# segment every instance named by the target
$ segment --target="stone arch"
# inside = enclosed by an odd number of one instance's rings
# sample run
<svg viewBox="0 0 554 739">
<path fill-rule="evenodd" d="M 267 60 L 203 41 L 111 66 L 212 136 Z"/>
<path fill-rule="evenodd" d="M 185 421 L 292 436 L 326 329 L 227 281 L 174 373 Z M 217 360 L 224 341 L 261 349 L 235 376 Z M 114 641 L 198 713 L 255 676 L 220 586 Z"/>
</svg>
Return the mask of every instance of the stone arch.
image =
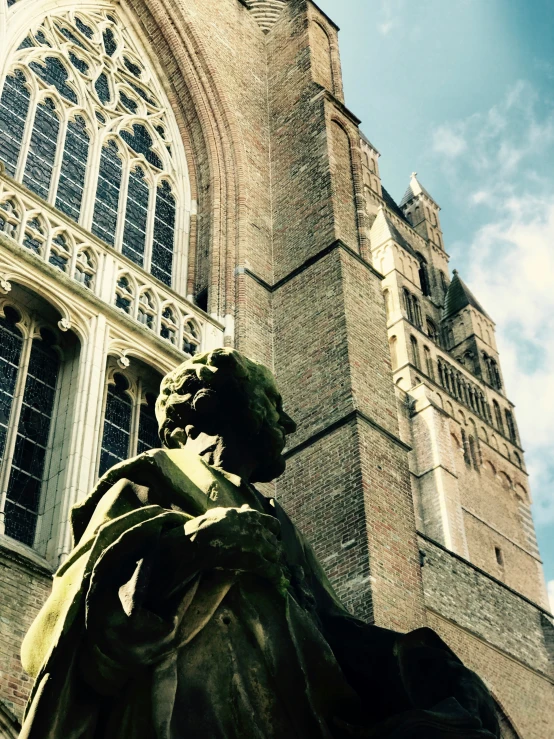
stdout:
<svg viewBox="0 0 554 739">
<path fill-rule="evenodd" d="M 186 294 L 193 295 L 201 272 L 213 288 L 209 300 L 209 312 L 221 318 L 234 313 L 234 262 L 241 259 L 245 244 L 248 201 L 245 145 L 218 73 L 216 60 L 212 59 L 206 42 L 194 31 L 194 20 L 186 7 L 164 0 L 154 3 L 143 0 L 130 0 L 122 4 L 137 35 L 150 40 L 151 61 L 177 120 L 177 124 L 187 158 L 192 200 L 198 203 L 198 215 L 191 215 L 191 234 Z M 21 0 L 17 9 L 22 29 L 29 24 L 29 11 L 33 18 L 47 7 L 78 9 L 81 4 L 91 6 L 83 0 L 58 4 L 51 0 L 40 4 L 33 0 Z M 200 266 L 196 255 L 205 251 L 209 254 L 206 263 Z"/>
<path fill-rule="evenodd" d="M 352 142 L 349 134 L 343 123 L 335 118 L 331 118 L 331 157 L 333 189 L 335 213 L 336 236 L 355 251 L 359 251 L 358 216 L 356 200 L 356 191 L 354 179 L 354 165 L 352 153 Z"/>
<path fill-rule="evenodd" d="M 312 37 L 311 49 L 312 53 L 312 69 L 314 81 L 334 94 L 335 91 L 334 76 L 333 72 L 331 40 L 327 31 L 319 21 L 313 19 L 310 26 L 310 34 Z"/>
</svg>

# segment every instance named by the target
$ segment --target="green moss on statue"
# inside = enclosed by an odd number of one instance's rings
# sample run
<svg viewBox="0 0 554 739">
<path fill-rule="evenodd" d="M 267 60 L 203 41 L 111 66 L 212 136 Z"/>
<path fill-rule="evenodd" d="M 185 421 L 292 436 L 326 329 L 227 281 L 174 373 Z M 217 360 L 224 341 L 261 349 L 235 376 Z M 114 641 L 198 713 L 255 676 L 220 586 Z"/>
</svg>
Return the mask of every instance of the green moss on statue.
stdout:
<svg viewBox="0 0 554 739">
<path fill-rule="evenodd" d="M 269 371 L 236 352 L 220 349 L 188 361 L 164 379 L 156 408 L 163 447 L 113 467 L 72 515 L 75 548 L 54 578 L 53 593 L 24 641 L 23 664 L 36 681 L 21 735 L 24 739 L 308 739 L 357 737 L 420 738 L 499 736 L 493 704 L 484 684 L 427 628 L 403 636 L 358 621 L 342 607 L 308 544 L 275 500 L 263 498 L 252 483 L 272 480 L 283 472 L 285 437 L 295 429 Z"/>
</svg>

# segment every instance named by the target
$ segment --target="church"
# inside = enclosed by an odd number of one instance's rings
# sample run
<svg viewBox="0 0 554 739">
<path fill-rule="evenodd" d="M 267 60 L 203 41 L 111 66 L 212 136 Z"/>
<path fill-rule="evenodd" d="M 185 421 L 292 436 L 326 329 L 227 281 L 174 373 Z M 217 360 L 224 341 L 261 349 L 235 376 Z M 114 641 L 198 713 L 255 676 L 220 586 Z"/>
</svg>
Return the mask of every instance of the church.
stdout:
<svg viewBox="0 0 554 739">
<path fill-rule="evenodd" d="M 52 575 L 72 550 L 69 513 L 113 464 L 159 445 L 153 406 L 162 376 L 193 354 L 229 345 L 272 368 L 298 432 L 288 441 L 286 473 L 261 491 L 276 496 L 314 547 L 344 604 L 360 618 L 401 632 L 429 625 L 485 680 L 496 701 L 504 739 L 549 739 L 554 711 L 554 629 L 531 513 L 531 492 L 514 411 L 504 384 L 492 317 L 457 272 L 451 274 L 438 203 L 414 172 L 399 203 L 388 194 L 379 172 L 380 154 L 343 95 L 337 24 L 309 0 L 0 0 L 0 738 L 16 738 L 31 685 L 19 662 L 20 642 L 49 592 Z"/>
</svg>

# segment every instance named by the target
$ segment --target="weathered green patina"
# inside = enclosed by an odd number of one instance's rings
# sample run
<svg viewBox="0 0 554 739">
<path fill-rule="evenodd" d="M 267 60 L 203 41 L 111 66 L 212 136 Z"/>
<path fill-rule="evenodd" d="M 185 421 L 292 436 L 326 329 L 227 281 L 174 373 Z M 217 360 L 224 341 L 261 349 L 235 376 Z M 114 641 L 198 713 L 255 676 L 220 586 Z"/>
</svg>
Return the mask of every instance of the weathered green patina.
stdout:
<svg viewBox="0 0 554 739">
<path fill-rule="evenodd" d="M 493 703 L 483 683 L 427 628 L 403 636 L 359 621 L 342 607 L 308 544 L 276 501 L 262 496 L 251 483 L 273 479 L 284 470 L 285 435 L 295 430 L 268 370 L 231 350 L 217 350 L 189 361 L 165 378 L 156 408 L 164 447 L 112 468 L 89 496 L 72 514 L 75 548 L 55 577 L 52 594 L 24 641 L 23 664 L 36 681 L 21 735 L 23 739 L 304 739 L 362 737 L 405 739 L 471 738 L 499 736 Z"/>
</svg>

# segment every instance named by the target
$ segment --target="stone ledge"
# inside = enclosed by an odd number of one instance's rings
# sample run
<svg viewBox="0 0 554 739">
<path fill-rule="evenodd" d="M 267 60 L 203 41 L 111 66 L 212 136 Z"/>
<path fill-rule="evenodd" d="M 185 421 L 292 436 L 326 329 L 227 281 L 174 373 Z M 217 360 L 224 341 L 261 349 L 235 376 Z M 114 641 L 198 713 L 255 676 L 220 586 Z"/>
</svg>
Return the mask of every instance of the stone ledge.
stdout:
<svg viewBox="0 0 554 739">
<path fill-rule="evenodd" d="M 31 548 L 20 542 L 5 535 L 0 535 L 0 555 L 17 563 L 45 577 L 51 578 L 54 571 L 50 563 Z"/>
</svg>

